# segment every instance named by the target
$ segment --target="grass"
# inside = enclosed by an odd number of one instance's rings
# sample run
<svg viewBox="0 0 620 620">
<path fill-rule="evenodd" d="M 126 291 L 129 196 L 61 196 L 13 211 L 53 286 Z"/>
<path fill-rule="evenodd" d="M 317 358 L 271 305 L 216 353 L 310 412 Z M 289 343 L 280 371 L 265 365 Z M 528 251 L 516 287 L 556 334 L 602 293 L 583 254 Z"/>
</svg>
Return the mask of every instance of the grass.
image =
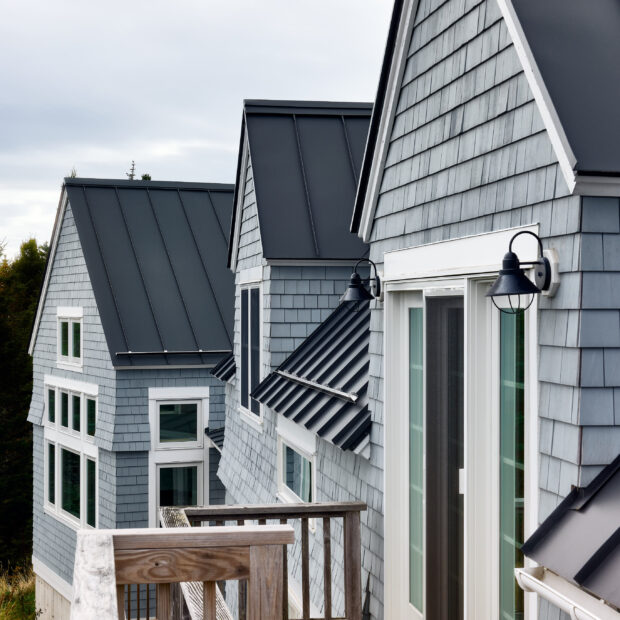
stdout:
<svg viewBox="0 0 620 620">
<path fill-rule="evenodd" d="M 31 568 L 24 570 L 17 570 L 10 573 L 6 572 L 0 573 L 0 620 L 34 620 L 38 615 L 35 610 L 35 578 Z"/>
</svg>

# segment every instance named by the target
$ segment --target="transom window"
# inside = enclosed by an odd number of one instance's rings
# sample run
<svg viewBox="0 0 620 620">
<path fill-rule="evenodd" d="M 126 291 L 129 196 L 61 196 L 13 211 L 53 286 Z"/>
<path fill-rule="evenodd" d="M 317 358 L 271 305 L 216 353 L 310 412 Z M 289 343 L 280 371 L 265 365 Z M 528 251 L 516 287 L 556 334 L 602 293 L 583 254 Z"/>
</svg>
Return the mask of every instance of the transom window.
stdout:
<svg viewBox="0 0 620 620">
<path fill-rule="evenodd" d="M 94 385 L 47 375 L 44 379 L 45 409 L 44 420 L 45 453 L 44 458 L 45 484 L 44 491 L 46 512 L 75 527 L 97 527 L 98 485 L 98 450 L 93 441 L 96 432 L 97 402 L 98 387 Z"/>
<path fill-rule="evenodd" d="M 256 286 L 251 286 L 241 289 L 241 328 L 240 332 L 241 344 L 240 395 L 242 408 L 259 417 L 261 412 L 259 402 L 252 398 L 250 394 L 260 381 L 260 288 Z"/>
<path fill-rule="evenodd" d="M 73 370 L 82 368 L 82 308 L 77 308 L 69 307 L 65 308 L 57 307 L 58 326 L 57 349 L 59 367 L 66 367 Z"/>
</svg>

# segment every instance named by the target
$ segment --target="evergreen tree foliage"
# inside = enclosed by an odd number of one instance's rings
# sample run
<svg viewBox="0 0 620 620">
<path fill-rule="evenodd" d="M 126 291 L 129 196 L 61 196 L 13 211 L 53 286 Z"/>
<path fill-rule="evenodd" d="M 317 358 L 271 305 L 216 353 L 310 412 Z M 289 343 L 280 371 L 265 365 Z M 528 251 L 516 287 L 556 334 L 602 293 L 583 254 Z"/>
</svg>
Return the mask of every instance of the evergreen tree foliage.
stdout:
<svg viewBox="0 0 620 620">
<path fill-rule="evenodd" d="M 0 561 L 6 569 L 29 563 L 32 546 L 32 430 L 27 418 L 32 389 L 32 360 L 27 350 L 44 274 L 48 251 L 47 244 L 39 246 L 34 238 L 22 243 L 18 257 L 10 261 L 5 256 L 0 263 Z"/>
</svg>

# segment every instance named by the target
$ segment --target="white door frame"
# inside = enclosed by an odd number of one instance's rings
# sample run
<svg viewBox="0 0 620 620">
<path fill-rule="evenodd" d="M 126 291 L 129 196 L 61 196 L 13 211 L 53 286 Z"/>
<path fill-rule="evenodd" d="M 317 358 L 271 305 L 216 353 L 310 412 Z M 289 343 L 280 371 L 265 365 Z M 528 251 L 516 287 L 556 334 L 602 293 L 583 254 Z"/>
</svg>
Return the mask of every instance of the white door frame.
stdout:
<svg viewBox="0 0 620 620">
<path fill-rule="evenodd" d="M 465 618 L 497 617 L 499 606 L 499 510 L 481 509 L 475 498 L 493 493 L 492 505 L 499 506 L 499 375 L 497 338 L 489 338 L 489 325 L 495 334 L 497 322 L 482 292 L 497 273 L 498 266 L 512 236 L 523 229 L 537 232 L 537 226 L 528 226 L 391 252 L 385 255 L 384 349 L 385 353 L 384 411 L 385 427 L 385 620 L 423 618 L 409 604 L 409 569 L 407 549 L 409 520 L 408 479 L 408 382 L 408 308 L 420 304 L 425 295 L 464 293 L 465 349 L 464 369 L 465 433 L 465 486 L 464 596 Z M 526 337 L 529 351 L 526 372 L 528 386 L 526 420 L 526 493 L 525 533 L 526 537 L 536 528 L 538 517 L 538 463 L 537 302 L 527 314 Z M 531 242 L 517 248 L 522 260 L 534 259 L 538 250 Z M 474 438 L 481 437 L 490 450 L 471 459 Z M 536 596 L 526 595 L 527 619 L 532 620 L 536 617 Z"/>
</svg>

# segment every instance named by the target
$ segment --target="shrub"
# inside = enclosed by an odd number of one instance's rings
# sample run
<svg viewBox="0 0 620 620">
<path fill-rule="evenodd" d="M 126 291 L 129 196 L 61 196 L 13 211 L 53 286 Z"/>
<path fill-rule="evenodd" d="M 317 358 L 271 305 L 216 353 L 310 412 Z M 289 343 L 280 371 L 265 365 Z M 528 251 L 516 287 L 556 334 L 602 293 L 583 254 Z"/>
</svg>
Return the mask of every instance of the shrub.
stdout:
<svg viewBox="0 0 620 620">
<path fill-rule="evenodd" d="M 0 575 L 0 620 L 32 620 L 38 617 L 35 607 L 35 578 L 31 568 L 27 570 L 18 570 L 11 573 L 5 572 Z"/>
</svg>

